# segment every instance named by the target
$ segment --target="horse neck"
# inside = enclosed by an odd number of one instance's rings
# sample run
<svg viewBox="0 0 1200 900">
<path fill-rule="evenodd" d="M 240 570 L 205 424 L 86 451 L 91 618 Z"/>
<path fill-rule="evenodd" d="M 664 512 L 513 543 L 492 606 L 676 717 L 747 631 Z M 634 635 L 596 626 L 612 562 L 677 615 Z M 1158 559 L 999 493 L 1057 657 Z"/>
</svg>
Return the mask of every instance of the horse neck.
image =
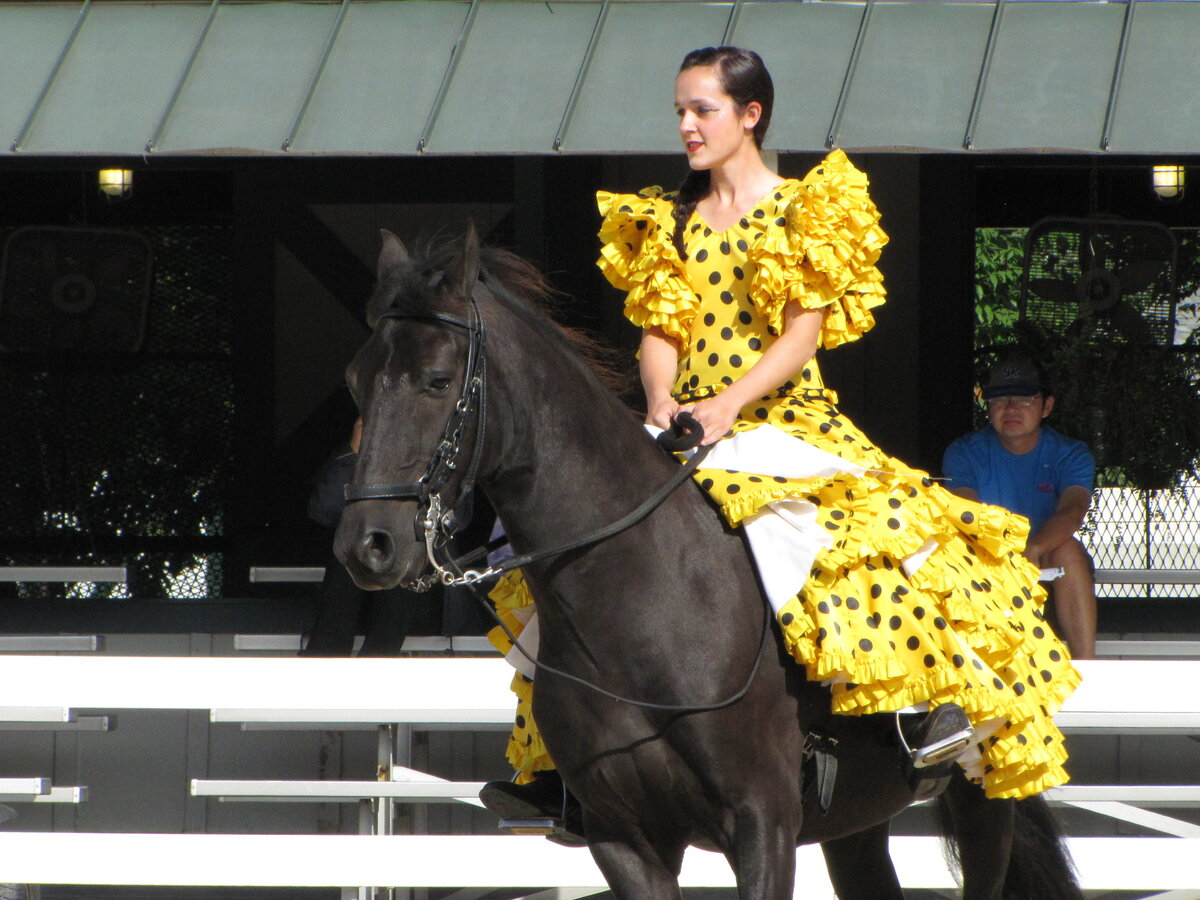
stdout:
<svg viewBox="0 0 1200 900">
<path fill-rule="evenodd" d="M 675 471 L 675 464 L 653 444 L 633 414 L 610 392 L 559 334 L 523 335 L 492 342 L 504 349 L 488 353 L 488 375 L 486 473 L 481 482 L 515 545 L 528 541 L 540 546 L 613 521 L 634 507 Z M 519 348 L 537 346 L 534 352 L 522 353 Z"/>
</svg>

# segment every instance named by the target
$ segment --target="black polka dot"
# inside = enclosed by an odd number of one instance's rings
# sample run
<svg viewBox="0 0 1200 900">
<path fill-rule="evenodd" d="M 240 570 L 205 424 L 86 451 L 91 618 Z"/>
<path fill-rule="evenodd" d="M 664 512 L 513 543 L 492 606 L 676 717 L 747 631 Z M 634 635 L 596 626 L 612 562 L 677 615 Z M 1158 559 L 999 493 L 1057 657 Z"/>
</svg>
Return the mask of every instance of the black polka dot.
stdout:
<svg viewBox="0 0 1200 900">
<path fill-rule="evenodd" d="M 883 589 L 881 585 L 877 584 L 873 584 L 870 589 L 870 596 L 874 599 L 878 599 L 881 595 Z"/>
<path fill-rule="evenodd" d="M 859 646 L 864 652 L 868 652 L 873 649 L 873 645 L 871 641 L 865 638 L 859 641 Z"/>
<path fill-rule="evenodd" d="M 875 629 L 879 628 L 882 621 L 882 618 L 879 613 L 874 613 L 867 618 L 867 623 L 870 628 Z"/>
<path fill-rule="evenodd" d="M 923 662 L 926 668 L 931 668 L 935 667 L 936 663 L 935 657 L 931 654 L 926 654 L 923 659 Z"/>
<path fill-rule="evenodd" d="M 733 274 L 736 280 L 741 280 L 745 277 L 743 269 L 739 266 L 735 266 L 733 270 Z"/>
<path fill-rule="evenodd" d="M 859 601 L 855 597 L 851 597 L 846 599 L 845 603 L 847 608 L 850 610 L 855 610 L 859 609 L 860 605 Z"/>
<path fill-rule="evenodd" d="M 893 509 L 898 509 L 902 505 L 900 499 L 892 497 L 888 501 L 888 505 Z"/>
<path fill-rule="evenodd" d="M 915 636 L 910 636 L 906 642 L 906 647 L 911 651 L 916 651 L 920 646 L 920 639 Z"/>
<path fill-rule="evenodd" d="M 727 493 L 731 494 L 735 494 L 740 492 L 740 485 L 736 484 L 729 484 L 726 489 Z"/>
<path fill-rule="evenodd" d="M 794 620 L 793 614 L 789 613 L 784 613 L 780 618 L 781 624 L 785 626 L 790 625 Z"/>
<path fill-rule="evenodd" d="M 645 220 L 637 220 L 635 224 L 638 230 L 645 230 L 647 224 Z"/>
<path fill-rule="evenodd" d="M 782 227 L 786 225 L 786 219 L 781 216 L 775 219 L 775 225 Z"/>
<path fill-rule="evenodd" d="M 965 663 L 965 659 L 959 654 L 954 654 L 951 660 L 953 665 L 957 668 L 961 668 Z"/>
<path fill-rule="evenodd" d="M 737 320 L 744 325 L 750 325 L 752 321 L 752 315 L 747 311 L 743 310 L 738 313 Z"/>
<path fill-rule="evenodd" d="M 730 251 L 730 244 L 726 241 L 722 241 L 719 246 L 720 252 L 724 255 L 729 255 Z"/>
<path fill-rule="evenodd" d="M 966 524 L 970 524 L 974 522 L 975 518 L 972 512 L 968 511 L 964 511 L 960 517 L 962 522 Z"/>
<path fill-rule="evenodd" d="M 721 274 L 715 271 L 710 274 L 709 279 L 710 284 L 717 285 L 721 280 Z"/>
<path fill-rule="evenodd" d="M 700 338 L 697 343 L 696 348 L 698 352 L 703 351 L 706 346 L 706 339 Z"/>
<path fill-rule="evenodd" d="M 899 630 L 902 626 L 902 619 L 898 616 L 892 616 L 889 620 L 889 628 L 893 631 Z"/>
<path fill-rule="evenodd" d="M 923 620 L 926 614 L 925 609 L 921 606 L 916 606 L 913 610 L 914 617 L 918 620 Z"/>
<path fill-rule="evenodd" d="M 709 478 L 704 478 L 701 483 L 701 487 L 706 491 L 711 490 L 714 484 L 713 480 Z"/>
<path fill-rule="evenodd" d="M 729 362 L 732 367 L 737 368 L 741 367 L 742 363 L 742 359 L 739 355 L 735 354 L 730 356 Z"/>
<path fill-rule="evenodd" d="M 756 218 L 761 218 L 765 217 L 765 213 L 763 209 L 759 208 L 753 211 L 753 216 Z"/>
<path fill-rule="evenodd" d="M 1003 690 L 1005 686 L 1003 682 L 997 677 L 995 677 L 992 682 L 993 686 L 998 690 Z"/>
<path fill-rule="evenodd" d="M 716 353 L 711 353 L 708 357 L 708 362 L 709 366 L 715 367 L 719 361 L 719 355 Z"/>
<path fill-rule="evenodd" d="M 901 527 L 901 523 L 897 519 L 893 518 L 888 518 L 887 523 L 888 527 L 893 530 L 897 530 Z"/>
<path fill-rule="evenodd" d="M 829 604 L 825 601 L 821 601 L 818 605 L 818 611 L 824 614 L 829 614 L 831 611 Z"/>
<path fill-rule="evenodd" d="M 720 335 L 722 339 L 727 341 L 732 339 L 733 335 L 733 331 L 730 327 L 725 327 L 721 329 Z"/>
<path fill-rule="evenodd" d="M 1013 689 L 1014 693 L 1018 696 L 1022 696 L 1026 689 L 1023 683 L 1018 682 L 1013 685 Z"/>
<path fill-rule="evenodd" d="M 755 409 L 755 416 L 759 419 L 765 420 L 767 418 L 768 412 L 765 408 L 760 408 Z"/>
<path fill-rule="evenodd" d="M 715 322 L 715 316 L 712 312 L 704 314 L 703 321 L 706 326 L 712 326 Z"/>
<path fill-rule="evenodd" d="M 526 721 L 523 715 L 517 715 L 515 719 L 515 725 L 519 728 L 524 729 L 526 726 Z"/>
<path fill-rule="evenodd" d="M 722 291 L 720 298 L 721 302 L 725 304 L 730 304 L 734 303 L 734 298 L 732 294 L 728 291 Z"/>
<path fill-rule="evenodd" d="M 947 623 L 945 619 L 940 616 L 936 616 L 934 620 L 934 626 L 939 630 L 945 630 L 947 627 Z"/>
<path fill-rule="evenodd" d="M 748 251 L 748 246 L 747 242 L 743 239 L 739 239 L 736 243 L 736 245 L 740 251 L 744 253 Z"/>
</svg>

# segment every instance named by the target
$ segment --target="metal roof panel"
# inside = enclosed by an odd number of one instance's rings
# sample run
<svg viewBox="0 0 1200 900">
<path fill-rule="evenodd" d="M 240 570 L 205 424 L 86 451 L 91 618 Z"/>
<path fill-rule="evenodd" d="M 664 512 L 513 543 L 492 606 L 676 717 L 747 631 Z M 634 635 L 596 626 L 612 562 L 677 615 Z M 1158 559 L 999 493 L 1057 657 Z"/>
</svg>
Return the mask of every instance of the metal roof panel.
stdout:
<svg viewBox="0 0 1200 900">
<path fill-rule="evenodd" d="M 746 3 L 739 17 L 733 39 L 736 44 L 756 48 L 772 75 L 775 86 L 776 102 L 765 143 L 766 148 L 784 151 L 818 151 L 824 147 L 863 9 L 857 4 L 841 4 L 820 7 L 815 3 Z"/>
<path fill-rule="evenodd" d="M 926 3 L 905 5 L 883 4 L 876 7 L 865 36 L 857 69 L 852 80 L 838 135 L 837 145 L 849 148 L 900 147 L 941 150 L 961 150 L 992 16 L 992 6 L 978 3 Z"/>
<path fill-rule="evenodd" d="M 19 137 L 37 103 L 39 95 L 68 39 L 79 16 L 79 8 L 24 5 L 0 8 L 0 82 L 5 86 L 0 92 L 0 136 L 3 140 L 2 150 L 6 151 Z"/>
<path fill-rule="evenodd" d="M 659 152 L 679 152 L 681 147 L 673 111 L 673 84 L 682 57 L 695 48 L 719 44 L 729 18 L 730 4 L 722 3 L 687 4 L 686 9 L 677 2 L 613 3 L 584 82 L 564 144 L 565 151 L 582 153 Z"/>
<path fill-rule="evenodd" d="M 1124 16 L 1124 4 L 1009 2 L 997 40 L 991 68 L 981 103 L 979 123 L 975 131 L 975 148 L 980 150 L 1033 148 L 1099 151 L 1105 116 Z"/>
<path fill-rule="evenodd" d="M 413 0 L 402 3 L 364 3 L 351 5 L 293 147 L 296 152 L 414 154 L 428 113 L 432 107 L 451 52 L 470 6 L 465 2 L 424 2 Z"/>
<path fill-rule="evenodd" d="M 205 19 L 205 8 L 192 6 L 173 9 L 157 6 L 144 8 L 116 5 L 94 5 L 64 62 L 22 148 L 26 153 L 135 154 L 142 151 L 170 97 L 181 63 L 191 51 L 194 33 Z"/>
<path fill-rule="evenodd" d="M 1131 27 L 1129 43 L 1113 126 L 1111 150 L 1119 152 L 1150 153 L 1195 153 L 1200 151 L 1200 54 L 1197 50 L 1197 40 L 1200 36 L 1200 3 L 1143 3 L 1138 5 Z"/>
<path fill-rule="evenodd" d="M 215 150 L 238 152 L 279 152 L 303 99 L 338 10 L 337 5 L 300 3 L 271 3 L 221 6 L 180 93 L 178 104 L 165 126 L 158 148 L 161 152 L 209 152 Z"/>
</svg>

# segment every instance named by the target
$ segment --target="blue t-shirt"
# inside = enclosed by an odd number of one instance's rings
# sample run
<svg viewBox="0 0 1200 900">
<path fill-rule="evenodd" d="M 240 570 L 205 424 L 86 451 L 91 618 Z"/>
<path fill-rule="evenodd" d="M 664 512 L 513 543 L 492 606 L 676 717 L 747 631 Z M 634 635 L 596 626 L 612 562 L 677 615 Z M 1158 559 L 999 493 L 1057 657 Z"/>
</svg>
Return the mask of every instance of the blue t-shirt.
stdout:
<svg viewBox="0 0 1200 900">
<path fill-rule="evenodd" d="M 1003 448 L 991 425 L 957 439 L 946 449 L 943 460 L 943 474 L 948 478 L 948 489 L 969 488 L 975 491 L 983 502 L 1004 507 L 1029 519 L 1035 533 L 1055 511 L 1059 498 L 1066 488 L 1077 484 L 1091 491 L 1094 475 L 1094 459 L 1084 442 L 1065 437 L 1048 427 L 1041 427 L 1037 446 L 1027 454 L 1017 456 Z"/>
</svg>

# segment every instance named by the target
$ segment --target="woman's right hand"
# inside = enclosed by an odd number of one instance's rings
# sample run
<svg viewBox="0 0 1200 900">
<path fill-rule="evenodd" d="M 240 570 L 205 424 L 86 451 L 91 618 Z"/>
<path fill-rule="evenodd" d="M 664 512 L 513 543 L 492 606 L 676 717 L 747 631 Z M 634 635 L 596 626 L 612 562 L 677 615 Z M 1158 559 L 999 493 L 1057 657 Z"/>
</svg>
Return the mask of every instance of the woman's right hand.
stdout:
<svg viewBox="0 0 1200 900">
<path fill-rule="evenodd" d="M 665 430 L 669 429 L 680 407 L 673 397 L 668 396 L 664 399 L 650 405 L 647 412 L 645 423 Z"/>
</svg>

